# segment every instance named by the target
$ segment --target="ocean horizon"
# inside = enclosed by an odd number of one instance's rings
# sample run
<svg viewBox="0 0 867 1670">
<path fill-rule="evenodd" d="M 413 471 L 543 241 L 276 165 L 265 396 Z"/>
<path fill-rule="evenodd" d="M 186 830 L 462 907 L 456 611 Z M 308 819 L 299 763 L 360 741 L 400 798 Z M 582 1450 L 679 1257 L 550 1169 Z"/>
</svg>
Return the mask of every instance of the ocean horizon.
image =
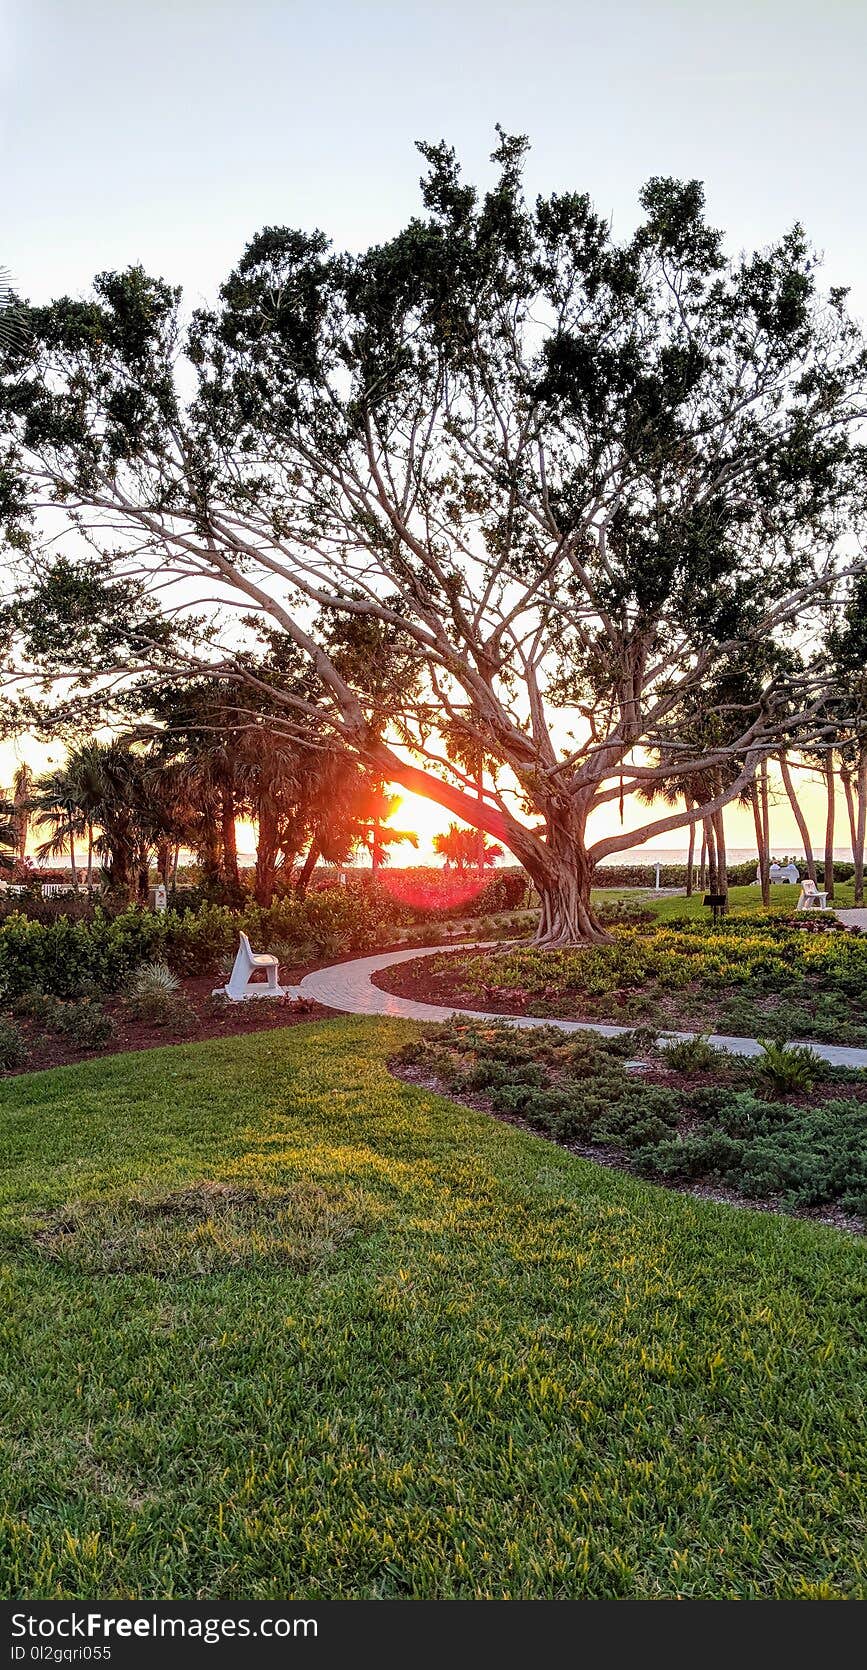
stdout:
<svg viewBox="0 0 867 1670">
<path fill-rule="evenodd" d="M 629 864 L 660 865 L 686 864 L 689 849 L 685 846 L 667 848 L 646 846 L 629 848 L 600 860 L 599 867 Z M 727 850 L 727 862 L 731 866 L 747 863 L 758 863 L 757 847 L 732 847 Z M 804 848 L 794 844 L 790 847 L 776 845 L 772 849 L 772 862 L 791 858 L 805 863 Z M 834 861 L 849 863 L 853 861 L 852 848 L 834 846 Z M 824 861 L 824 851 L 818 847 L 814 849 L 814 857 L 820 863 Z M 701 842 L 697 838 L 695 850 L 695 862 L 699 862 Z"/>
<path fill-rule="evenodd" d="M 649 846 L 631 847 L 602 859 L 598 868 L 628 865 L 642 865 L 646 867 L 687 864 L 688 847 L 655 847 Z M 731 867 L 747 863 L 759 863 L 756 847 L 732 847 L 727 850 L 727 863 Z M 772 862 L 781 862 L 791 858 L 800 863 L 805 863 L 803 847 L 776 845 L 772 849 Z M 441 868 L 441 864 L 430 856 L 422 854 L 412 864 L 391 862 L 387 869 L 394 871 L 421 866 Z M 837 862 L 852 863 L 853 855 L 850 847 L 834 846 L 834 857 Z M 239 866 L 244 869 L 252 867 L 256 859 L 249 853 L 239 853 Z M 494 866 L 494 870 L 512 867 L 515 862 L 508 854 L 505 861 Z M 368 870 L 369 864 L 349 863 L 342 868 Z M 817 862 L 822 863 L 824 859 L 823 849 L 816 847 L 813 852 Z M 696 840 L 695 863 L 699 863 L 701 842 Z"/>
</svg>

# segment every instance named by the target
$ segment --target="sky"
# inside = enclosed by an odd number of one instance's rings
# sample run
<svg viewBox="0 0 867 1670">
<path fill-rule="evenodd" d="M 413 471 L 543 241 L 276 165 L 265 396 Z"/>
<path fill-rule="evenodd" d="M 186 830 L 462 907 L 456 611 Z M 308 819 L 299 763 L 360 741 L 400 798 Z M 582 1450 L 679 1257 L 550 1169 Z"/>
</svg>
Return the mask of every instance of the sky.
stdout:
<svg viewBox="0 0 867 1670">
<path fill-rule="evenodd" d="M 641 183 L 655 173 L 700 178 L 705 182 L 710 217 L 726 231 L 732 252 L 770 242 L 798 218 L 825 259 L 827 282 L 850 285 L 854 311 L 867 317 L 867 220 L 861 206 L 867 149 L 867 7 L 862 0 L 480 0 L 358 0 L 245 0 L 0 0 L 0 143 L 5 161 L 1 263 L 12 270 L 20 292 L 34 300 L 85 292 L 94 272 L 136 263 L 184 287 L 190 306 L 209 299 L 254 232 L 266 223 L 323 228 L 338 246 L 354 250 L 391 234 L 417 206 L 420 163 L 414 140 L 447 138 L 475 180 L 486 183 L 495 124 L 530 135 L 529 191 L 586 190 L 622 236 L 632 230 Z M 750 817 L 732 813 L 733 844 L 750 845 Z"/>
</svg>

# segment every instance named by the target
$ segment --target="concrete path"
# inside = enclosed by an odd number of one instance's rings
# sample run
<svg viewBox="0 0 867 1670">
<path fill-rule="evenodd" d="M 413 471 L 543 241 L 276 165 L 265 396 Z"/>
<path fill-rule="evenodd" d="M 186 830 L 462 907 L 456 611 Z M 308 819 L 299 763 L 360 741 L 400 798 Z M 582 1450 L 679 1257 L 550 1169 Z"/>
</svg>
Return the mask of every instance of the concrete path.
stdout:
<svg viewBox="0 0 867 1670">
<path fill-rule="evenodd" d="M 847 928 L 857 928 L 867 933 L 867 908 L 844 908 L 833 912 Z"/>
<path fill-rule="evenodd" d="M 555 1026 L 566 1031 L 590 1030 L 606 1036 L 618 1035 L 633 1029 L 622 1025 L 525 1016 L 512 1017 L 473 1010 L 456 1009 L 411 1000 L 381 990 L 372 983 L 372 974 L 396 964 L 454 949 L 483 949 L 465 945 L 407 949 L 387 952 L 337 964 L 311 972 L 302 978 L 300 989 L 301 995 L 333 1009 L 354 1014 L 391 1017 L 430 1022 L 447 1021 L 453 1013 L 480 1021 L 505 1022 L 520 1027 Z M 854 1068 L 867 1068 L 867 1049 L 810 1043 L 816 1054 L 832 1064 Z M 755 1039 L 723 1035 L 711 1035 L 708 1041 L 714 1046 L 734 1055 L 757 1056 L 762 1052 Z M 685 1040 L 696 1035 L 689 1032 L 666 1033 L 672 1039 Z"/>
</svg>

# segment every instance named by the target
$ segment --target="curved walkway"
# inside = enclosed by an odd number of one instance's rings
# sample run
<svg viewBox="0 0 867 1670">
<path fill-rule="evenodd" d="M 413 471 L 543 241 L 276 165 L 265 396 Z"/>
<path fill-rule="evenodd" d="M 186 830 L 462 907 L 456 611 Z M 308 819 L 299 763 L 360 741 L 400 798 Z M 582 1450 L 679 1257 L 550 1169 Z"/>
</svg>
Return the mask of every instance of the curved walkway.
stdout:
<svg viewBox="0 0 867 1670">
<path fill-rule="evenodd" d="M 849 928 L 857 928 L 863 932 L 867 932 L 867 908 L 851 908 L 847 907 L 835 911 L 834 914 Z"/>
<path fill-rule="evenodd" d="M 634 1029 L 622 1025 L 559 1019 L 551 1017 L 510 1016 L 419 1002 L 384 991 L 373 984 L 371 975 L 394 965 L 447 950 L 472 948 L 466 945 L 406 949 L 381 953 L 315 970 L 302 978 L 299 990 L 304 997 L 336 1010 L 353 1014 L 391 1017 L 430 1022 L 446 1021 L 454 1014 L 482 1021 L 504 1022 L 521 1027 L 552 1025 L 567 1031 L 590 1030 L 608 1036 L 623 1034 Z M 867 1049 L 810 1043 L 816 1054 L 833 1065 L 867 1069 Z M 713 1034 L 708 1041 L 715 1047 L 734 1055 L 755 1056 L 761 1053 L 760 1045 L 755 1039 Z M 673 1039 L 684 1040 L 696 1036 L 690 1032 L 672 1032 L 665 1035 Z"/>
</svg>

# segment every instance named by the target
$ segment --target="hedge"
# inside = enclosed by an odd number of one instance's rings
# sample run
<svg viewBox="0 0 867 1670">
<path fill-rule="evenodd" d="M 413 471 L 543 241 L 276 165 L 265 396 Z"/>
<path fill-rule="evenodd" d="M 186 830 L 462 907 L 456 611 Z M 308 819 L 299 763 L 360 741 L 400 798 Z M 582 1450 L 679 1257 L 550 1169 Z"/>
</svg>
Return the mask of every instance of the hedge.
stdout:
<svg viewBox="0 0 867 1670">
<path fill-rule="evenodd" d="M 334 955 L 389 943 L 400 926 L 431 919 L 506 909 L 523 899 L 526 884 L 519 872 L 496 875 L 469 895 L 443 882 L 443 872 L 427 871 L 438 882 L 422 881 L 419 872 L 392 872 L 416 877 L 413 886 L 391 888 L 370 882 L 318 889 L 302 901 L 291 895 L 264 909 L 252 901 L 239 911 L 216 903 L 158 914 L 138 906 L 112 915 L 97 906 L 86 920 L 63 914 L 51 920 L 32 919 L 21 912 L 10 913 L 0 924 L 0 997 L 14 998 L 26 991 L 40 990 L 61 998 L 122 989 L 137 966 L 159 956 L 180 974 L 213 973 L 237 947 L 239 931 L 244 930 L 257 947 L 274 948 L 284 961 Z"/>
<path fill-rule="evenodd" d="M 593 886 L 600 888 L 655 888 L 656 863 L 648 862 L 643 864 L 597 865 L 593 875 Z M 688 871 L 685 863 L 660 865 L 660 887 L 685 888 Z M 748 885 L 756 881 L 757 860 L 726 867 L 729 886 Z M 851 880 L 854 875 L 854 865 L 850 862 L 836 861 L 834 865 L 834 880 L 840 882 Z M 795 857 L 794 861 L 802 875 L 806 875 L 806 865 L 804 859 Z M 819 883 L 824 882 L 824 865 L 820 860 L 816 866 Z M 785 864 L 788 860 L 774 860 Z"/>
</svg>

